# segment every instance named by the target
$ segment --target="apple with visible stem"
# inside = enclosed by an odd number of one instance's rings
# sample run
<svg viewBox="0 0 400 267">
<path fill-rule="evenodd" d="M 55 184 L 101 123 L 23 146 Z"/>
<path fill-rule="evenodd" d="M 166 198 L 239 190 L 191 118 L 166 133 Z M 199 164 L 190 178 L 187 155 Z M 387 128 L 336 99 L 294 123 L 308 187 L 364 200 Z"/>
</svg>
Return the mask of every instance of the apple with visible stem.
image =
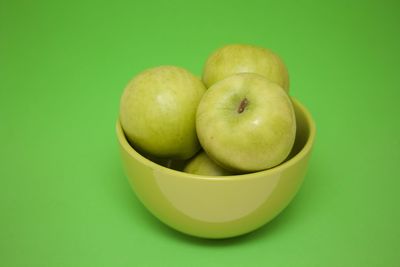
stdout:
<svg viewBox="0 0 400 267">
<path fill-rule="evenodd" d="M 280 57 L 269 49 L 251 45 L 232 44 L 222 47 L 210 55 L 205 64 L 203 71 L 203 81 L 206 86 L 209 87 L 215 83 L 233 74 L 240 73 L 257 73 L 280 85 L 285 91 L 289 92 L 289 77 L 287 69 L 284 63 Z"/>
<path fill-rule="evenodd" d="M 201 151 L 192 159 L 188 162 L 183 171 L 189 173 L 208 176 L 222 176 L 233 175 L 233 173 L 232 172 L 225 169 L 220 166 L 208 157 L 207 154 L 203 151 Z"/>
<path fill-rule="evenodd" d="M 283 162 L 290 152 L 294 143 L 296 130 L 295 114 L 291 100 L 286 92 L 277 84 L 260 75 L 252 73 L 239 73 L 218 82 L 209 88 L 203 96 L 198 106 L 196 118 L 196 127 L 199 140 L 203 148 L 211 158 L 226 169 L 244 172 L 258 171 L 273 167 Z"/>
<path fill-rule="evenodd" d="M 128 140 L 137 150 L 156 157 L 174 159 L 188 159 L 197 153 L 200 149 L 195 127 L 196 111 L 199 102 L 206 89 L 202 81 L 188 71 L 182 68 L 173 66 L 162 66 L 146 70 L 132 79 L 126 87 L 122 95 L 120 105 L 120 119 L 121 125 Z"/>
</svg>

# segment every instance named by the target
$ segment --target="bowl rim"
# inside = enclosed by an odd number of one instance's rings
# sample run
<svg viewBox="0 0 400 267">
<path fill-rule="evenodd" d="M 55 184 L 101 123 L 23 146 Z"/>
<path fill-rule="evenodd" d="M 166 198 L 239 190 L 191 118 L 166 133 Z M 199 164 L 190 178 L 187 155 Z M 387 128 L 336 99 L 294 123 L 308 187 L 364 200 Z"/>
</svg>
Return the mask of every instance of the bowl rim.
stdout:
<svg viewBox="0 0 400 267">
<path fill-rule="evenodd" d="M 169 175 L 179 176 L 187 179 L 210 180 L 237 180 L 257 178 L 261 176 L 270 175 L 279 172 L 292 166 L 298 162 L 308 154 L 312 148 L 315 139 L 316 131 L 315 123 L 308 109 L 299 101 L 293 97 L 290 97 L 296 106 L 303 113 L 309 128 L 309 134 L 306 142 L 301 150 L 289 160 L 269 169 L 245 174 L 230 175 L 224 176 L 210 176 L 187 173 L 162 166 L 150 160 L 143 156 L 132 147 L 127 140 L 121 125 L 119 117 L 116 123 L 116 131 L 119 144 L 129 155 L 148 167 Z"/>
</svg>

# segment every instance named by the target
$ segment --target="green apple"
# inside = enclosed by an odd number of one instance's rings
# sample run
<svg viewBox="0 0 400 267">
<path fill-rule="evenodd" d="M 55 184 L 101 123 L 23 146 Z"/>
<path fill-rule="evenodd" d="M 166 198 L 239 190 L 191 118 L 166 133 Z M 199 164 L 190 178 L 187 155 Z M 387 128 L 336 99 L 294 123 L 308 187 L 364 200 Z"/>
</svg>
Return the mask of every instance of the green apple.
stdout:
<svg viewBox="0 0 400 267">
<path fill-rule="evenodd" d="M 249 45 L 235 45 L 228 45 L 221 48 L 214 52 L 206 61 L 203 72 L 203 81 L 208 88 L 215 83 L 233 74 L 240 73 L 256 73 L 261 75 L 276 83 L 288 92 L 289 90 L 289 77 L 287 69 L 280 57 L 271 51 L 265 48 Z"/>
<path fill-rule="evenodd" d="M 218 82 L 209 88 L 200 101 L 197 111 L 196 125 L 198 137 L 203 148 L 212 159 L 225 168 L 245 172 L 257 171 L 273 167 L 281 163 L 289 155 L 295 140 L 296 125 L 293 105 L 287 93 L 277 84 L 260 75 L 252 73 L 239 73 Z"/>
<path fill-rule="evenodd" d="M 140 151 L 160 158 L 179 159 L 187 159 L 193 156 L 200 148 L 195 127 L 196 109 L 201 98 L 206 89 L 203 83 L 196 77 L 188 71 L 182 68 L 173 66 L 162 66 L 146 70 L 132 79 L 126 87 L 121 97 L 120 110 L 120 122 L 129 142 Z"/>
<path fill-rule="evenodd" d="M 201 175 L 212 176 L 220 176 L 233 175 L 233 173 L 227 170 L 226 170 L 210 159 L 204 151 L 200 151 L 193 159 L 192 158 L 184 168 L 184 172 Z"/>
</svg>

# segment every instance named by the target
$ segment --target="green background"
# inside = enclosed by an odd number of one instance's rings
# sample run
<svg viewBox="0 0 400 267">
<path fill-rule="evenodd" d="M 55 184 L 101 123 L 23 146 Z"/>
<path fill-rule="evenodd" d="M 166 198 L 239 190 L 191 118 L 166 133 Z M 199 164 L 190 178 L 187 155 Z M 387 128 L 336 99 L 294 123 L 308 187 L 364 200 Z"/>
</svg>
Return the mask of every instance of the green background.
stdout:
<svg viewBox="0 0 400 267">
<path fill-rule="evenodd" d="M 190 3 L 186 1 L 27 1 L 0 0 L 0 266 L 332 266 L 400 266 L 400 181 L 400 133 L 399 118 L 400 6 L 397 1 L 201 1 Z M 200 76 L 204 61 L 211 52 L 228 43 L 248 43 L 271 48 L 285 60 L 291 76 L 291 93 L 309 108 L 317 124 L 317 138 L 305 182 L 292 204 L 272 222 L 259 230 L 243 237 L 219 241 L 196 239 L 170 230 L 146 211 L 132 192 L 121 168 L 114 126 L 118 115 L 119 99 L 123 89 L 132 76 L 146 68 L 164 64 L 179 65 Z"/>
</svg>

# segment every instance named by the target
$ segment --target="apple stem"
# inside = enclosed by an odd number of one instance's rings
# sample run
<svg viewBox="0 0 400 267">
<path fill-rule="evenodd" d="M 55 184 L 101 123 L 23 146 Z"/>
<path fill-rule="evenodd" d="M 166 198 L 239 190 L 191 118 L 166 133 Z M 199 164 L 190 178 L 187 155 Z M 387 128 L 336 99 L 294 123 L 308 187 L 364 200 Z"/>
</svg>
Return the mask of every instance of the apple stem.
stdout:
<svg viewBox="0 0 400 267">
<path fill-rule="evenodd" d="M 240 103 L 240 104 L 237 111 L 238 113 L 242 113 L 244 111 L 247 106 L 249 102 L 247 98 L 244 98 Z"/>
</svg>

